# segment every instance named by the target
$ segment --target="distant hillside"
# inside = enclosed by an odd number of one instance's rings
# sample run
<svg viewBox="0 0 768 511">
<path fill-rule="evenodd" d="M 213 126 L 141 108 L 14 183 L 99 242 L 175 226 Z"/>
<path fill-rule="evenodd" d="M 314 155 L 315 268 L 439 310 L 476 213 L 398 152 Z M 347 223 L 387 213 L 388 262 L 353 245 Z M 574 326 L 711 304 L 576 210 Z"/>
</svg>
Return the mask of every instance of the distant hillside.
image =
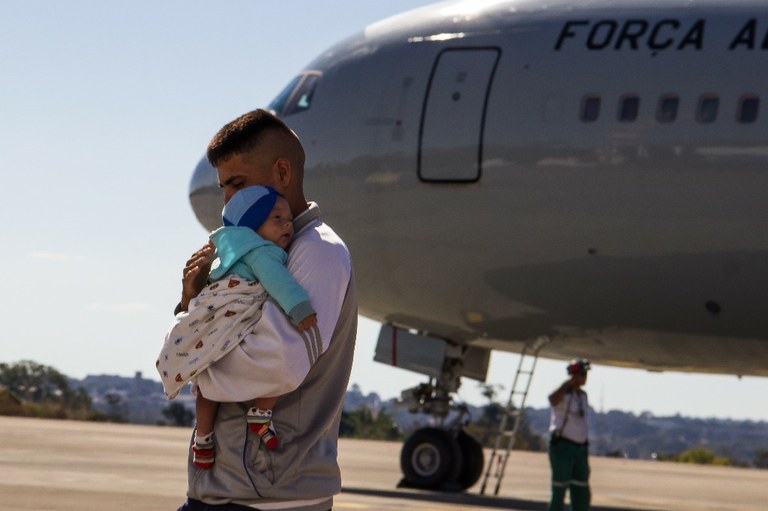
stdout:
<svg viewBox="0 0 768 511">
<path fill-rule="evenodd" d="M 647 413 L 640 415 L 619 411 L 601 413 L 591 410 L 590 450 L 594 456 L 617 456 L 639 459 L 652 459 L 657 455 L 676 454 L 694 447 L 704 447 L 719 456 L 724 456 L 747 466 L 755 464 L 760 452 L 768 448 L 768 422 L 763 422 L 688 418 L 680 416 L 656 417 Z M 129 422 L 151 424 L 163 424 L 169 421 L 161 412 L 171 403 L 165 398 L 159 381 L 146 379 L 139 373 L 133 378 L 106 375 L 89 376 L 81 381 L 70 380 L 71 387 L 83 386 L 92 397 L 94 408 L 106 414 L 120 414 Z M 346 395 L 345 410 L 350 411 L 365 407 L 373 411 L 383 411 L 391 415 L 399 428 L 407 433 L 430 423 L 430 416 L 416 415 L 396 406 L 395 399 L 383 401 L 377 393 L 363 394 L 358 385 L 352 385 Z M 533 430 L 542 437 L 546 437 L 549 423 L 549 409 L 526 408 L 526 414 Z M 175 400 L 194 410 L 194 397 L 183 391 Z M 470 417 L 475 420 L 483 414 L 483 408 L 469 406 Z"/>
<path fill-rule="evenodd" d="M 656 417 L 648 413 L 639 415 L 613 410 L 602 414 L 590 408 L 590 451 L 593 455 L 623 457 L 637 459 L 654 459 L 658 456 L 676 454 L 694 447 L 704 447 L 717 455 L 728 458 L 739 464 L 748 466 L 764 464 L 768 442 L 768 422 L 689 418 L 678 415 L 670 417 Z M 430 417 L 414 415 L 396 406 L 396 400 L 382 401 L 377 394 L 362 395 L 357 386 L 352 386 L 347 393 L 345 409 L 351 410 L 363 406 L 392 414 L 396 423 L 406 432 L 428 423 Z M 550 416 L 550 409 L 526 408 L 526 416 L 533 430 L 543 438 L 547 438 Z M 472 418 L 477 419 L 483 414 L 480 407 L 469 406 Z"/>
<path fill-rule="evenodd" d="M 164 396 L 162 384 L 158 381 L 145 379 L 139 371 L 133 378 L 129 378 L 113 375 L 90 375 L 82 380 L 71 379 L 70 386 L 74 387 L 81 386 L 87 390 L 93 401 L 93 408 L 107 415 L 120 416 L 127 422 L 145 424 L 166 424 L 169 420 L 161 413 L 171 402 Z M 173 401 L 183 403 L 189 410 L 194 410 L 194 397 L 188 392 L 183 392 Z"/>
<path fill-rule="evenodd" d="M 591 409 L 590 422 L 590 450 L 594 455 L 624 457 L 636 459 L 654 459 L 660 455 L 676 454 L 694 447 L 703 447 L 720 456 L 724 456 L 741 464 L 753 465 L 761 450 L 768 448 L 768 422 L 742 421 L 723 419 L 711 419 L 688 418 L 679 415 L 668 417 L 656 417 L 648 413 L 639 415 L 615 410 L 604 413 L 598 413 Z M 540 410 L 526 409 L 529 419 L 537 431 L 546 432 L 549 424 L 549 409 Z"/>
</svg>

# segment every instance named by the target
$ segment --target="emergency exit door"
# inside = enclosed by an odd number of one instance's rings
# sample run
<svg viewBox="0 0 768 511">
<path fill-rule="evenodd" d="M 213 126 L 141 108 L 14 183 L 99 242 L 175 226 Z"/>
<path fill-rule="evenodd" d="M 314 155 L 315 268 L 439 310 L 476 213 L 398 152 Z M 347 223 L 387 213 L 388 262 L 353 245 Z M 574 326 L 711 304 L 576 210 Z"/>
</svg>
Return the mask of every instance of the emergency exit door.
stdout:
<svg viewBox="0 0 768 511">
<path fill-rule="evenodd" d="M 418 173 L 420 179 L 429 182 L 475 182 L 481 178 L 483 134 L 487 101 L 500 53 L 499 48 L 459 48 L 445 50 L 439 54 L 434 65 L 423 107 L 419 142 Z"/>
</svg>

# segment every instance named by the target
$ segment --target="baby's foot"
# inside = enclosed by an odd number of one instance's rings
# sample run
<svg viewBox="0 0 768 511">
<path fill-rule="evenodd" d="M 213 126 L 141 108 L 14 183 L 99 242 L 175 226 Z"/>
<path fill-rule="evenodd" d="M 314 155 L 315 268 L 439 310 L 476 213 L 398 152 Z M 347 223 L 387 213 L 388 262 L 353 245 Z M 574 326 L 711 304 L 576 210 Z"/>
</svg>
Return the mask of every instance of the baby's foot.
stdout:
<svg viewBox="0 0 768 511">
<path fill-rule="evenodd" d="M 213 442 L 214 433 L 212 432 L 206 435 L 199 436 L 196 432 L 194 442 L 191 447 L 193 455 L 193 464 L 197 467 L 201 469 L 207 470 L 212 468 L 215 460 L 214 440 Z"/>
<path fill-rule="evenodd" d="M 271 421 L 272 411 L 252 407 L 247 414 L 247 421 L 251 432 L 256 433 L 260 436 L 267 448 L 272 449 L 276 448 L 278 444 L 278 438 Z"/>
</svg>

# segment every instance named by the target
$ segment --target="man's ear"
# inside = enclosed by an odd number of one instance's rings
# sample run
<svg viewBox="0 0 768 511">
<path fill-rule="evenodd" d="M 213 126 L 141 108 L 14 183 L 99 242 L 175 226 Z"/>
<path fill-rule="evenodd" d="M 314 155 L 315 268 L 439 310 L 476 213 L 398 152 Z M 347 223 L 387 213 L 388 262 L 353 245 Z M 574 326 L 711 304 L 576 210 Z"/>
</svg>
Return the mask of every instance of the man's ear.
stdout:
<svg viewBox="0 0 768 511">
<path fill-rule="evenodd" d="M 291 181 L 292 177 L 292 165 L 290 159 L 283 157 L 279 158 L 275 161 L 274 168 L 278 177 L 281 186 L 287 188 Z"/>
</svg>

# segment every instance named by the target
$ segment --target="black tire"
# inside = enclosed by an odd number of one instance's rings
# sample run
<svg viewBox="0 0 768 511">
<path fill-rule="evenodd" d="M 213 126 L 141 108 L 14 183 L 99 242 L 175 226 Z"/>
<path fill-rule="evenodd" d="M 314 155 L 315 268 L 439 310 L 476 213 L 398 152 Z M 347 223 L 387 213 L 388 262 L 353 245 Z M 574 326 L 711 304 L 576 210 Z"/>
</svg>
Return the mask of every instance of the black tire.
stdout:
<svg viewBox="0 0 768 511">
<path fill-rule="evenodd" d="M 482 474 L 484 466 L 484 455 L 482 445 L 471 435 L 463 430 L 461 430 L 458 435 L 457 441 L 461 451 L 463 460 L 462 466 L 457 481 L 463 491 L 473 486 L 478 481 Z"/>
<path fill-rule="evenodd" d="M 405 479 L 409 486 L 426 489 L 435 489 L 446 483 L 450 483 L 457 480 L 462 467 L 462 454 L 458 442 L 446 431 L 435 428 L 424 428 L 414 432 L 404 443 L 401 453 L 401 469 Z"/>
</svg>

